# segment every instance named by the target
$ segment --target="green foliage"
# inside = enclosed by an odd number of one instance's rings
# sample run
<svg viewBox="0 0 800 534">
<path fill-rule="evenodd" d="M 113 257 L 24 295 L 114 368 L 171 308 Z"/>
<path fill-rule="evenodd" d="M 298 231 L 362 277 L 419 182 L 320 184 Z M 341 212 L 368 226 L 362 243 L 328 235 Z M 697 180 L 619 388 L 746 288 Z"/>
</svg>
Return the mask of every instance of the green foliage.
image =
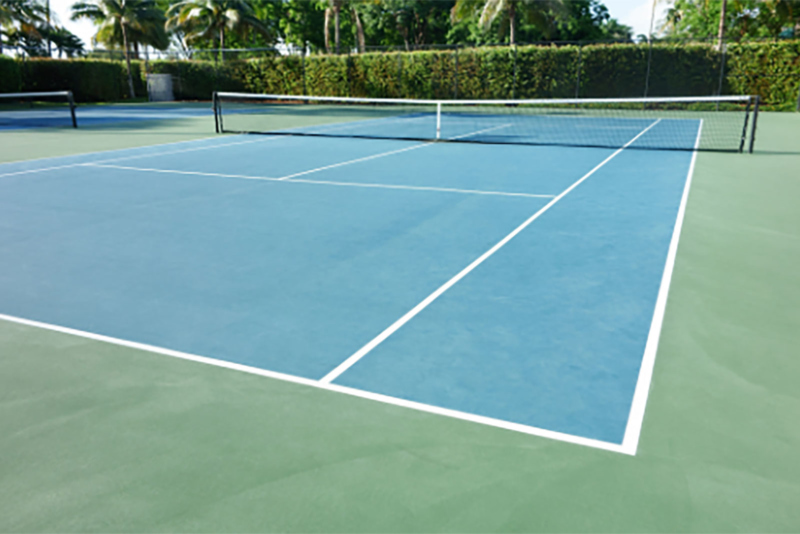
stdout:
<svg viewBox="0 0 800 534">
<path fill-rule="evenodd" d="M 726 40 L 740 41 L 752 38 L 769 37 L 776 38 L 784 34 L 792 37 L 796 26 L 800 24 L 800 0 L 728 0 L 724 28 L 724 35 Z M 713 38 L 717 36 L 719 26 L 722 2 L 703 0 L 676 0 L 667 13 L 666 20 L 663 28 L 667 34 L 698 39 Z"/>
<path fill-rule="evenodd" d="M 770 108 L 782 110 L 794 110 L 800 91 L 800 40 L 794 40 L 767 44 L 747 43 L 728 46 L 726 68 L 727 74 L 726 81 L 727 91 L 736 94 L 759 94 Z"/>
<path fill-rule="evenodd" d="M 580 97 L 639 97 L 644 95 L 648 51 L 646 46 L 621 44 L 623 45 L 599 45 L 584 47 L 582 51 L 581 78 Z"/>
<path fill-rule="evenodd" d="M 79 1 L 72 5 L 72 20 L 88 19 L 99 27 L 94 40 L 111 47 L 123 47 L 126 38 L 129 47 L 140 44 L 149 45 L 162 50 L 167 48 L 169 44 L 169 39 L 165 30 L 166 17 L 154 0 L 88 0 Z"/>
<path fill-rule="evenodd" d="M 336 96 L 346 96 L 350 94 L 349 80 L 350 62 L 348 56 L 323 55 L 307 58 L 305 72 L 307 89 L 310 94 Z"/>
<path fill-rule="evenodd" d="M 517 54 L 517 81 L 515 93 L 516 98 L 562 98 L 575 97 L 575 92 L 577 77 L 578 48 L 570 46 L 566 47 L 531 47 L 518 47 Z M 583 62 L 581 69 L 586 69 L 586 54 L 582 54 Z M 582 81 L 585 76 L 582 73 Z"/>
<path fill-rule="evenodd" d="M 0 56 L 0 93 L 7 92 L 18 92 L 21 88 L 22 83 L 20 65 L 18 61 L 4 56 Z"/>
<path fill-rule="evenodd" d="M 624 44 L 556 47 L 552 46 L 498 47 L 436 51 L 377 53 L 335 56 L 277 56 L 245 61 L 231 61 L 224 64 L 201 61 L 155 61 L 150 64 L 151 72 L 173 74 L 177 99 L 208 100 L 213 91 L 244 91 L 260 93 L 435 99 L 565 98 L 572 97 L 640 97 L 645 91 L 648 56 L 652 57 L 647 94 L 651 96 L 688 96 L 717 94 L 723 54 L 710 44 L 681 45 L 654 43 L 651 50 L 647 45 Z M 759 94 L 768 109 L 794 109 L 800 89 L 800 40 L 791 41 L 733 44 L 728 46 L 724 59 L 723 94 Z M 18 60 L 1 58 L 0 66 L 0 90 L 42 91 L 71 89 L 79 101 L 106 101 L 123 99 L 126 95 L 124 63 L 117 61 L 85 60 Z M 140 62 L 132 62 L 139 93 L 143 92 Z"/>
<path fill-rule="evenodd" d="M 171 6 L 166 14 L 170 17 L 165 24 L 168 30 L 182 32 L 187 43 L 218 40 L 218 44 L 221 49 L 226 47 L 225 38 L 226 32 L 243 34 L 247 30 L 255 31 L 266 36 L 271 36 L 273 29 L 270 24 L 258 18 L 251 2 L 244 0 L 185 0 Z M 224 57 L 220 51 L 220 59 L 224 61 Z"/>
<path fill-rule="evenodd" d="M 721 56 L 715 48 L 709 45 L 689 45 L 659 44 L 652 47 L 652 65 L 651 69 L 648 94 L 658 96 L 710 95 L 717 93 L 719 86 L 719 77 Z"/>
<path fill-rule="evenodd" d="M 285 94 L 302 95 L 304 91 L 303 80 L 304 58 L 296 56 L 281 57 L 270 57 L 249 61 L 243 64 L 241 72 L 243 77 L 242 81 L 245 91 L 252 92 L 264 92 L 272 94 Z"/>
<path fill-rule="evenodd" d="M 119 101 L 128 97 L 125 64 L 120 62 L 82 59 L 66 60 L 35 58 L 20 62 L 22 75 L 23 91 L 50 91 L 71 90 L 76 100 L 80 102 Z M 137 92 L 143 95 L 145 88 L 140 74 L 141 64 L 133 61 L 131 66 Z"/>
<path fill-rule="evenodd" d="M 619 44 L 557 47 L 553 46 L 494 47 L 440 51 L 373 53 L 343 56 L 278 57 L 248 62 L 245 87 L 252 92 L 300 94 L 305 86 L 306 94 L 318 95 L 437 99 L 468 98 L 482 99 L 505 98 L 631 97 L 650 96 L 684 96 L 717 94 L 722 54 L 710 44 L 681 45 L 656 42 L 651 48 L 645 44 Z M 796 101 L 800 76 L 800 41 L 732 45 L 728 47 L 722 90 L 724 94 L 759 94 L 769 108 L 790 109 Z M 648 56 L 652 61 L 648 80 L 647 70 Z M 305 85 L 302 77 L 305 64 Z"/>
</svg>

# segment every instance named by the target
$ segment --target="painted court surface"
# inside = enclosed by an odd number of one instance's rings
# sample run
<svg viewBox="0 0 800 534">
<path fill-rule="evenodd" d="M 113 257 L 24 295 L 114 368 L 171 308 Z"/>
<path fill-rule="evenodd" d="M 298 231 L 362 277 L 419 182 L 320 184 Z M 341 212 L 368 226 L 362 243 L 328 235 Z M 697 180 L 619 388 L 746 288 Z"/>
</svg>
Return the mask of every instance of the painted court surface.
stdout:
<svg viewBox="0 0 800 534">
<path fill-rule="evenodd" d="M 209 118 L 191 118 L 159 144 L 130 140 L 105 153 L 69 148 L 100 135 L 124 137 L 124 127 L 57 133 L 26 132 L 7 144 L 0 167 L 0 339 L 2 448 L 0 498 L 17 504 L 0 524 L 5 531 L 76 530 L 796 530 L 800 475 L 791 453 L 800 442 L 794 357 L 797 273 L 784 263 L 800 259 L 791 193 L 799 192 L 789 170 L 800 156 L 774 143 L 799 126 L 796 116 L 765 116 L 757 155 L 670 151 L 442 144 L 376 140 L 227 135 L 196 139 Z M 630 134 L 630 148 L 658 134 L 659 123 L 646 123 Z M 15 159 L 13 144 L 35 141 L 40 153 Z M 757 165 L 766 176 L 757 188 L 747 172 Z M 690 146 L 702 129 L 699 121 L 686 128 Z"/>
</svg>

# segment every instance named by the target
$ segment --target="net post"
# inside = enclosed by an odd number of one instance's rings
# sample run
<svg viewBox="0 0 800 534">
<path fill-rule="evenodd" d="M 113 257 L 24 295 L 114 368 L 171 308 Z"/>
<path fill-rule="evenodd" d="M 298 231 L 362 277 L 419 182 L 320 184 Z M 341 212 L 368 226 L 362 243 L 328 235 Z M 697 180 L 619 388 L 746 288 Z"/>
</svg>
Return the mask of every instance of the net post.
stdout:
<svg viewBox="0 0 800 534">
<path fill-rule="evenodd" d="M 219 111 L 219 99 L 218 94 L 215 90 L 212 95 L 212 103 L 214 115 L 215 125 L 215 130 L 217 134 L 221 133 Z"/>
<path fill-rule="evenodd" d="M 755 94 L 755 100 L 751 130 L 749 148 L 749 153 L 753 154 L 756 131 L 756 128 L 758 115 L 760 104 L 760 96 Z"/>
<path fill-rule="evenodd" d="M 436 105 L 436 140 L 440 140 L 441 126 L 441 110 L 442 104 L 439 100 Z"/>
<path fill-rule="evenodd" d="M 747 101 L 745 112 L 745 116 L 741 134 L 740 138 L 740 142 L 738 152 L 741 153 L 743 152 L 747 137 L 748 128 L 750 112 L 750 108 L 752 100 L 751 96 Z M 716 106 L 717 112 L 719 109 L 719 101 L 717 101 Z"/>
<path fill-rule="evenodd" d="M 71 120 L 73 128 L 77 128 L 76 108 L 72 91 L 67 91 L 67 97 L 69 105 L 70 111 Z"/>
</svg>

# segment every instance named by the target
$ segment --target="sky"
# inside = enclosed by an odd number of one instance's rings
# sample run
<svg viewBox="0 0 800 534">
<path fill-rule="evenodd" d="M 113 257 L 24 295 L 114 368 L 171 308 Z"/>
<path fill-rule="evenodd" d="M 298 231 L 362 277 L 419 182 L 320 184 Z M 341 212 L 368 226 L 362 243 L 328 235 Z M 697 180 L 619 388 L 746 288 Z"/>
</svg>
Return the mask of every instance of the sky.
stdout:
<svg viewBox="0 0 800 534">
<path fill-rule="evenodd" d="M 647 34 L 649 30 L 653 0 L 601 0 L 608 8 L 611 16 L 617 19 L 622 23 L 632 27 L 634 31 L 634 35 Z M 75 22 L 70 20 L 70 7 L 77 0 L 50 0 L 52 10 L 56 15 L 60 24 L 64 26 L 83 40 L 88 50 L 92 48 L 91 39 L 95 32 L 93 24 L 87 20 Z M 659 20 L 663 20 L 663 14 L 669 4 L 669 0 L 657 0 L 656 17 L 656 34 Z"/>
</svg>

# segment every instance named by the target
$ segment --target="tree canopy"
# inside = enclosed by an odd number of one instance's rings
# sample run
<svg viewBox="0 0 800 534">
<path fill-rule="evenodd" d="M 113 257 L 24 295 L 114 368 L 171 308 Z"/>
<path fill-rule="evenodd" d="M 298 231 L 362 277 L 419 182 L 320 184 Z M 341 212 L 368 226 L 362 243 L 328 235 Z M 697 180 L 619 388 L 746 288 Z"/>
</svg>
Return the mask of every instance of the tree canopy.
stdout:
<svg viewBox="0 0 800 534">
<path fill-rule="evenodd" d="M 728 0 L 724 24 L 724 39 L 739 41 L 751 38 L 765 38 L 794 37 L 800 35 L 800 0 Z M 694 39 L 710 39 L 716 37 L 718 32 L 722 3 L 717 1 L 699 0 L 677 0 L 668 11 L 662 28 L 668 36 L 684 37 Z"/>
<path fill-rule="evenodd" d="M 257 48 L 287 45 L 312 52 L 349 53 L 385 47 L 408 50 L 437 45 L 472 45 L 570 41 L 628 41 L 632 39 L 632 30 L 613 18 L 601 0 L 84 0 L 73 5 L 75 17 L 89 18 L 99 26 L 93 41 L 109 48 L 129 49 L 123 42 L 127 38 L 134 58 L 138 55 L 140 46 L 183 49 Z M 83 53 L 83 47 L 77 38 L 58 25 L 45 25 L 43 0 L 0 0 L 0 48 L 3 43 L 20 46 L 30 55 L 46 55 L 45 41 L 53 43 L 58 54 L 74 55 Z M 732 40 L 800 36 L 800 0 L 728 0 L 724 26 L 725 39 Z M 669 37 L 692 39 L 713 39 L 718 32 L 721 2 L 716 0 L 674 0 L 660 29 Z M 113 11 L 136 13 L 122 32 L 121 14 L 111 23 Z"/>
</svg>

